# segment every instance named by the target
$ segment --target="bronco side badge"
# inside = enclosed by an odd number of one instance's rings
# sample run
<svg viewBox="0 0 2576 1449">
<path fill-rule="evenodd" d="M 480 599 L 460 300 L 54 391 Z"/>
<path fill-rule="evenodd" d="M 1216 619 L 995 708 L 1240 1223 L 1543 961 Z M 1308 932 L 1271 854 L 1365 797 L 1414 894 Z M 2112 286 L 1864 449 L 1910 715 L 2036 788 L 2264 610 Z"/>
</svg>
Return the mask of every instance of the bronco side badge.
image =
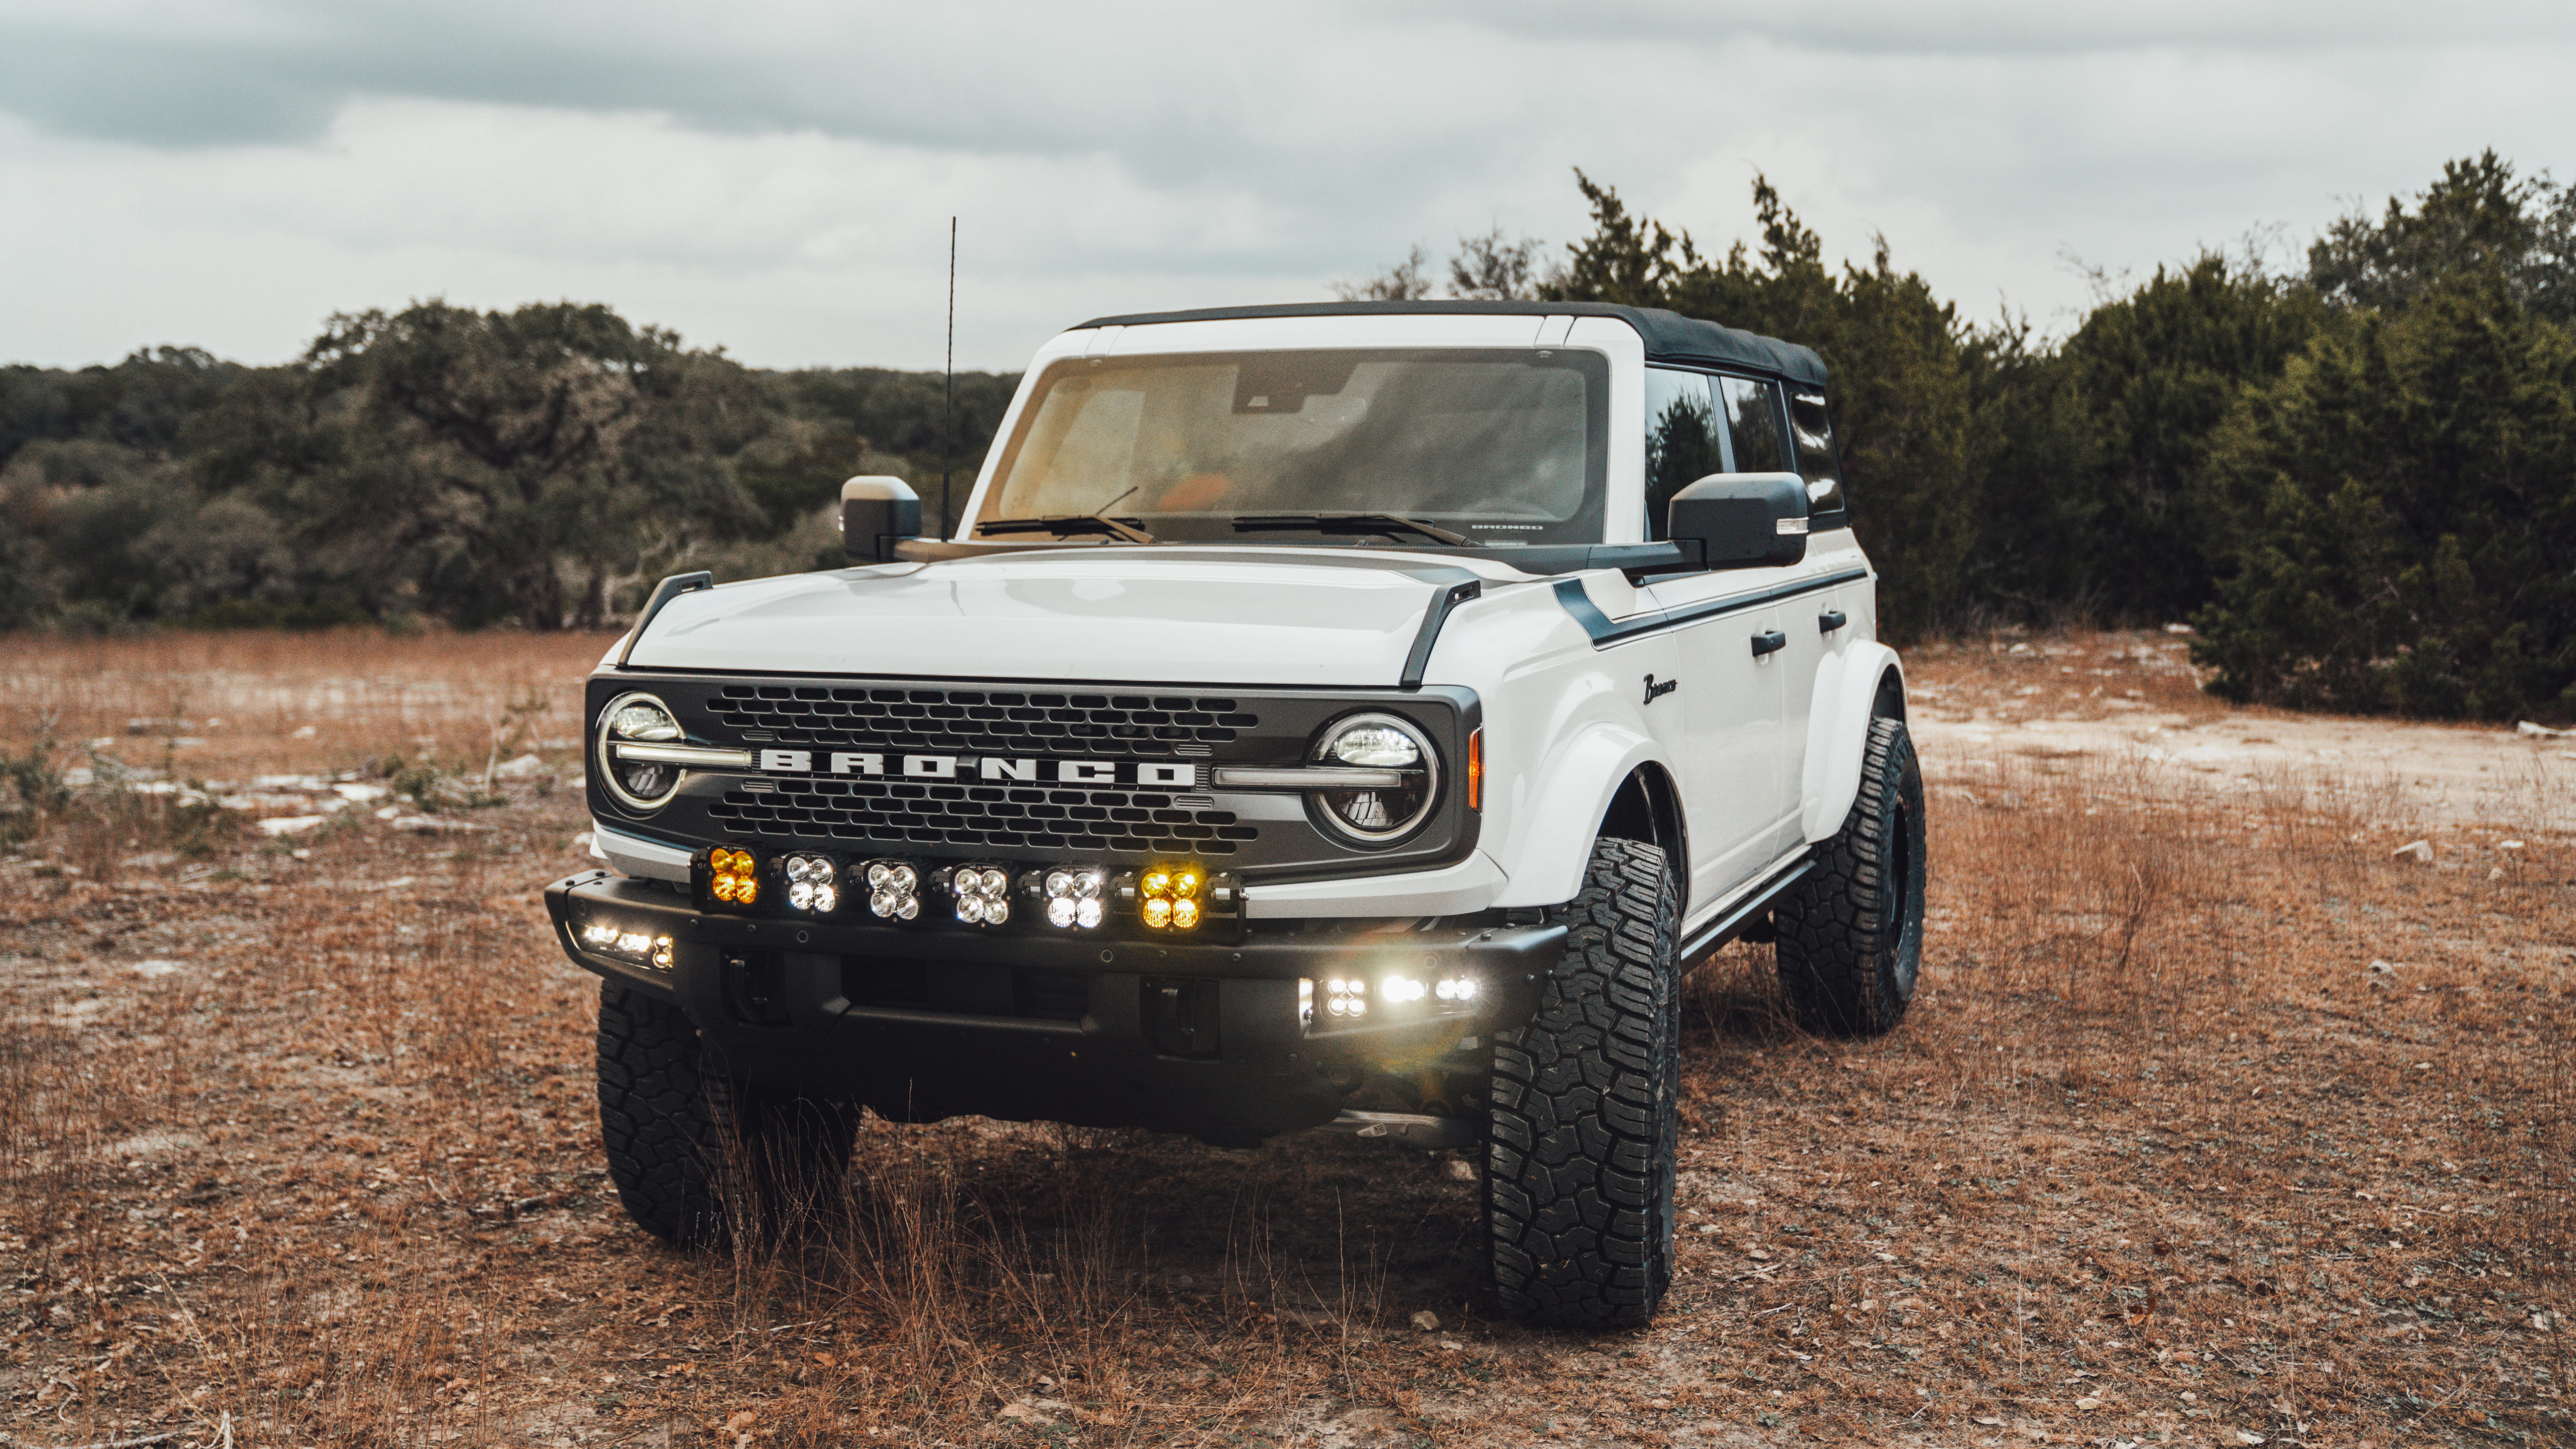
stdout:
<svg viewBox="0 0 2576 1449">
<path fill-rule="evenodd" d="M 1650 705 L 1658 698 L 1670 693 L 1678 688 L 1678 680 L 1667 680 L 1659 684 L 1651 673 L 1644 677 L 1645 691 L 1643 704 Z"/>
</svg>

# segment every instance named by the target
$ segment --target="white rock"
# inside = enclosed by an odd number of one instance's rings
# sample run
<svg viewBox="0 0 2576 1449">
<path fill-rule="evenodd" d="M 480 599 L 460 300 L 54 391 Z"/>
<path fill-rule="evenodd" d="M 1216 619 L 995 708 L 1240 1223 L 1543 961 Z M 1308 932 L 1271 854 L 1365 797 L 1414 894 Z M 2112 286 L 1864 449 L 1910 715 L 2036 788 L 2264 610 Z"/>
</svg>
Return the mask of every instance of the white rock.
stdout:
<svg viewBox="0 0 2576 1449">
<path fill-rule="evenodd" d="M 2530 721 L 2522 721 L 2517 724 L 2516 731 L 2520 736 L 2543 738 L 2563 738 L 2576 737 L 2576 730 L 2549 728 Z"/>
<path fill-rule="evenodd" d="M 298 739 L 310 739 L 316 737 L 318 733 L 318 728 L 310 723 L 292 732 L 290 737 Z"/>
<path fill-rule="evenodd" d="M 137 962 L 132 969 L 135 974 L 148 978 L 158 978 L 176 974 L 186 969 L 184 963 L 170 959 L 154 958 Z"/>
<path fill-rule="evenodd" d="M 2170 623 L 2163 627 L 2166 633 L 2173 635 L 2190 635 L 2195 632 L 2192 626 L 2182 623 Z"/>
<path fill-rule="evenodd" d="M 329 817 L 324 815 L 305 815 L 301 816 L 273 817 L 256 822 L 257 828 L 263 833 L 272 837 L 279 837 L 300 834 L 326 823 Z"/>
<path fill-rule="evenodd" d="M 2420 862 L 2429 863 L 2434 859 L 2434 851 L 2428 840 L 2418 839 L 2396 848 L 2392 853 L 2392 858 L 2411 858 Z"/>
<path fill-rule="evenodd" d="M 1440 1320 L 1436 1314 L 1428 1310 L 1421 1310 L 1411 1315 L 1410 1322 L 1415 1329 L 1426 1332 L 1436 1332 L 1440 1326 Z"/>
<path fill-rule="evenodd" d="M 394 805 L 388 805 L 374 812 L 376 818 L 383 820 L 391 820 L 403 814 L 402 807 Z"/>
<path fill-rule="evenodd" d="M 361 783 L 337 783 L 332 786 L 333 791 L 348 802 L 359 803 L 383 798 L 390 793 L 388 787 L 382 785 Z"/>
<path fill-rule="evenodd" d="M 546 773 L 546 766 L 538 755 L 530 753 L 499 764 L 493 767 L 491 773 L 496 778 L 526 778 Z"/>
<path fill-rule="evenodd" d="M 2509 839 L 2499 842 L 2496 848 L 2500 851 L 2521 851 L 2527 848 L 2524 841 L 2517 839 Z"/>
</svg>

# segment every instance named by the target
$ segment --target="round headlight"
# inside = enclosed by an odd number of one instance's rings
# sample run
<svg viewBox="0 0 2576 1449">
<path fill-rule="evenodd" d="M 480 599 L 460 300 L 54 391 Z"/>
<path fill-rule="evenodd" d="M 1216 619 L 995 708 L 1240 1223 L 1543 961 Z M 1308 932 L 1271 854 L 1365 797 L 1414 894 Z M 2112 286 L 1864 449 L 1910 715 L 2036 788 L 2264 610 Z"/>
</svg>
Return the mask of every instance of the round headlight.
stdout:
<svg viewBox="0 0 2576 1449">
<path fill-rule="evenodd" d="M 1414 723 L 1392 715 L 1371 713 L 1345 717 L 1322 731 L 1310 756 L 1313 764 L 1328 768 L 1357 768 L 1395 771 L 1402 779 L 1397 785 L 1317 792 L 1311 797 L 1317 814 L 1329 828 L 1357 844 L 1389 845 L 1411 833 L 1428 818 L 1436 802 L 1439 783 L 1438 756 L 1426 735 Z"/>
<path fill-rule="evenodd" d="M 660 700 L 647 694 L 633 693 L 616 698 L 602 713 L 597 746 L 599 773 L 610 794 L 622 804 L 637 810 L 651 810 L 668 801 L 677 789 L 684 772 L 677 764 L 621 758 L 615 747 L 621 743 L 658 744 L 678 742 L 685 735 L 674 715 Z"/>
</svg>

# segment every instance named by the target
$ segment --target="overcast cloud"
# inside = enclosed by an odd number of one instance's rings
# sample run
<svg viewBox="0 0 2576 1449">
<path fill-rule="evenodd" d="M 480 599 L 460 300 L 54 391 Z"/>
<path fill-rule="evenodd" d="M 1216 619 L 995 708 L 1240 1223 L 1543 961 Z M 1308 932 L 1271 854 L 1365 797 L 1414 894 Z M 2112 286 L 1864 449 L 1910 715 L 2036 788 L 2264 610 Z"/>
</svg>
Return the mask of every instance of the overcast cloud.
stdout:
<svg viewBox="0 0 2576 1449">
<path fill-rule="evenodd" d="M 1835 253 L 1866 257 L 1873 235 L 1976 315 L 2006 303 L 2059 327 L 2088 296 L 2068 257 L 2139 274 L 2269 224 L 2296 245 L 2348 205 L 2419 189 L 2446 160 L 2493 146 L 2526 170 L 2576 171 L 2576 3 L 2169 3 L 2154 7 L 1866 0 L 1805 7 L 1647 0 L 1578 6 L 1523 0 L 1257 6 L 704 3 L 0 0 L 0 359 L 76 365 L 171 341 L 260 362 L 293 356 L 329 313 L 434 296 L 490 308 L 543 298 L 598 299 L 759 364 L 939 364 L 949 215 L 960 216 L 959 365 L 1013 369 L 1043 336 L 1091 314 L 1325 296 L 1326 283 L 1495 225 L 1562 244 L 1585 229 L 1576 165 L 1715 250 L 1747 231 L 1751 175 L 1766 171 Z"/>
</svg>

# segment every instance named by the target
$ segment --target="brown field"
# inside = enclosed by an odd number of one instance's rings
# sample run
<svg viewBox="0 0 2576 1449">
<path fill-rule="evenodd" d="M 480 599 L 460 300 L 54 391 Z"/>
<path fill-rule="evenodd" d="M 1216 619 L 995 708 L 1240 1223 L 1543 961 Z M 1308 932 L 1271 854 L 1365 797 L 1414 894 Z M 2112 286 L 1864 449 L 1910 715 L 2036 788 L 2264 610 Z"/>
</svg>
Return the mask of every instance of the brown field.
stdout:
<svg viewBox="0 0 2576 1449">
<path fill-rule="evenodd" d="M 1480 1282 L 1473 1165 L 1456 1157 L 1311 1134 L 1237 1152 L 1152 1136 L 970 1121 L 864 1129 L 850 1186 L 785 1247 L 686 1259 L 632 1229 L 603 1181 L 590 1088 L 593 984 L 550 944 L 535 889 L 582 865 L 576 684 L 605 639 L 348 634 L 1 640 L 0 854 L 0 1444 L 1276 1445 L 2569 1444 L 2571 1270 L 2576 1270 L 2576 928 L 2570 742 L 2229 711 L 2206 699 L 2164 635 L 2101 635 L 1929 646 L 1911 657 L 1933 803 L 1934 894 L 1924 990 L 1898 1033 L 1863 1044 L 1803 1037 L 1780 1018 L 1766 948 L 1730 947 L 1689 978 L 1681 1280 L 1653 1331 L 1586 1338 L 1497 1325 Z"/>
</svg>

